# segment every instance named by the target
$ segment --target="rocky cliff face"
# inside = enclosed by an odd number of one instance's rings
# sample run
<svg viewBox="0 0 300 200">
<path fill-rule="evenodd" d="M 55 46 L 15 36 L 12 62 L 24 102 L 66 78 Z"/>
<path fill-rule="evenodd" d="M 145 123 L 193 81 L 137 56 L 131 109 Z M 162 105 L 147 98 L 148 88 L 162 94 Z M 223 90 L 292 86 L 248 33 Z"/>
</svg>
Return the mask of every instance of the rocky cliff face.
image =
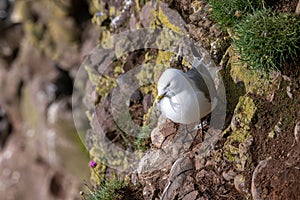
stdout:
<svg viewBox="0 0 300 200">
<path fill-rule="evenodd" d="M 87 90 L 85 99 L 91 123 L 91 128 L 86 139 L 92 158 L 107 165 L 97 168 L 98 172 L 109 178 L 112 168 L 129 170 L 130 173 L 115 172 L 124 180 L 131 179 L 132 183 L 140 185 L 144 199 L 217 199 L 230 198 L 234 199 L 293 198 L 298 189 L 291 174 L 297 177 L 299 165 L 299 146 L 294 134 L 298 134 L 297 124 L 299 120 L 299 66 L 286 63 L 288 69 L 281 73 L 275 71 L 267 78 L 260 71 L 252 71 L 239 61 L 239 56 L 230 44 L 232 32 L 222 31 L 210 18 L 211 7 L 204 1 L 154 1 L 145 3 L 136 1 L 118 1 L 113 3 L 109 1 L 95 1 L 97 12 L 92 20 L 101 27 L 100 45 L 98 52 L 100 56 L 97 61 L 93 60 L 97 54 L 91 56 L 85 65 L 88 72 Z M 189 58 L 185 57 L 182 65 L 176 59 L 176 50 L 161 50 L 165 44 L 172 46 L 170 41 L 175 38 L 179 40 L 176 35 L 160 36 L 153 40 L 137 37 L 128 37 L 122 40 L 111 39 L 126 31 L 133 31 L 138 28 L 163 28 L 175 33 L 186 35 L 207 51 L 220 70 L 226 94 L 226 117 L 221 128 L 214 129 L 212 123 L 208 130 L 186 134 L 186 128 L 159 117 L 150 130 L 151 114 L 155 113 L 153 103 L 156 92 L 154 84 L 141 85 L 157 79 L 162 71 L 169 66 L 185 70 L 190 67 Z M 130 85 L 140 84 L 124 104 L 128 109 L 129 115 L 121 114 L 128 111 L 116 109 L 112 102 L 123 102 L 114 98 L 124 98 L 113 95 L 113 89 L 121 87 L 120 91 L 130 90 Z M 269 2 L 272 8 L 278 12 L 294 12 L 298 1 L 288 3 L 280 2 Z M 154 66 L 137 72 L 136 82 L 124 82 L 126 76 L 142 64 L 150 63 Z M 134 49 L 137 42 L 144 44 L 140 49 Z M 94 182 L 100 178 L 93 173 Z M 155 43 L 156 47 L 150 50 L 151 43 Z M 284 182 L 287 186 L 279 186 L 279 182 Z M 284 179 L 283 173 L 291 175 Z M 146 137 L 141 139 L 135 137 L 141 135 Z M 136 155 L 130 161 L 130 155 Z M 269 177 L 264 182 L 262 177 Z M 107 157 L 111 153 L 115 157 Z M 131 126 L 132 120 L 136 124 Z"/>
<path fill-rule="evenodd" d="M 223 30 L 210 18 L 211 8 L 206 1 L 180 0 L 153 1 L 149 2 L 133 0 L 101 1 L 94 0 L 89 4 L 83 0 L 51 1 L 41 0 L 37 1 L 15 1 L 12 14 L 1 18 L 0 57 L 0 199 L 79 199 L 79 187 L 88 173 L 86 149 L 90 155 L 90 159 L 97 161 L 98 165 L 91 173 L 91 183 L 96 185 L 116 174 L 120 180 L 129 183 L 129 187 L 116 193 L 129 199 L 296 199 L 299 194 L 300 147 L 299 142 L 300 101 L 299 86 L 300 71 L 298 64 L 285 63 L 287 69 L 281 73 L 273 71 L 267 79 L 262 72 L 249 70 L 231 44 L 233 33 L 229 30 Z M 192 58 L 189 46 L 180 46 L 186 41 L 194 41 L 206 64 L 213 60 L 222 80 L 220 91 L 226 98 L 223 105 L 207 118 L 209 125 L 204 130 L 188 131 L 193 129 L 160 117 L 153 103 L 156 96 L 156 82 L 162 72 L 169 66 L 186 71 L 191 66 Z M 283 1 L 268 1 L 276 12 L 295 12 L 298 1 L 294 0 L 287 3 Z M 182 63 L 177 54 L 181 49 L 183 57 Z"/>
</svg>

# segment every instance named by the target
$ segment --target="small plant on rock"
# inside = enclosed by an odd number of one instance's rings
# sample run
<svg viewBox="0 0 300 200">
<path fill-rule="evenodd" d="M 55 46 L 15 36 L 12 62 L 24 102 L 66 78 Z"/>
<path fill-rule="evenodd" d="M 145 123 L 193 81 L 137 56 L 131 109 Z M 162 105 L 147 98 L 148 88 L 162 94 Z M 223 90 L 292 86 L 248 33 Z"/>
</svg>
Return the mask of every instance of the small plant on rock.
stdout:
<svg viewBox="0 0 300 200">
<path fill-rule="evenodd" d="M 128 184 L 120 180 L 115 176 L 114 175 L 111 179 L 101 178 L 99 174 L 98 173 L 97 168 L 98 164 L 94 161 L 89 161 L 89 165 L 93 171 L 94 170 L 95 174 L 100 181 L 101 182 L 94 187 L 90 186 L 87 184 L 85 184 L 87 188 L 88 192 L 89 193 L 86 193 L 82 191 L 80 192 L 81 198 L 81 199 L 86 200 L 118 200 L 123 199 L 124 195 L 123 195 L 122 191 L 128 187 Z"/>
<path fill-rule="evenodd" d="M 106 180 L 102 182 L 98 188 L 91 192 L 86 199 L 89 200 L 119 200 L 123 198 L 123 195 L 119 192 L 126 187 L 126 184 L 123 182 L 117 179 L 112 179 L 114 180 Z"/>
</svg>

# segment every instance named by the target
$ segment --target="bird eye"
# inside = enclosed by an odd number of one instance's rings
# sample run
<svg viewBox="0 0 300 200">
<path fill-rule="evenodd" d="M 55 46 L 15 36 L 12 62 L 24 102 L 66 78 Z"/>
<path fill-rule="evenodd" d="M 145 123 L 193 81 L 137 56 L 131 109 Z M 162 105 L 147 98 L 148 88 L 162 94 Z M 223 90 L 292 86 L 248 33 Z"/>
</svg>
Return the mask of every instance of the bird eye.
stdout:
<svg viewBox="0 0 300 200">
<path fill-rule="evenodd" d="M 164 90 L 168 90 L 169 86 L 170 88 L 171 82 L 169 82 L 165 85 Z"/>
</svg>

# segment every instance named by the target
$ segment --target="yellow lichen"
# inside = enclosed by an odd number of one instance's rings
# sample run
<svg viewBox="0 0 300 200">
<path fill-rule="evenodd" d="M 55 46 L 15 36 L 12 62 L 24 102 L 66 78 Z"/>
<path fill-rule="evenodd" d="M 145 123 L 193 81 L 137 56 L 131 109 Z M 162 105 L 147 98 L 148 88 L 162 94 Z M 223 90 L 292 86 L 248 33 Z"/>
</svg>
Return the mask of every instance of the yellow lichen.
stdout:
<svg viewBox="0 0 300 200">
<path fill-rule="evenodd" d="M 155 28 L 160 27 L 167 28 L 173 31 L 178 33 L 182 33 L 182 30 L 177 26 L 171 23 L 170 22 L 168 18 L 163 12 L 161 8 L 160 6 L 157 11 L 153 9 L 152 12 L 153 17 L 151 21 L 150 26 L 151 28 Z"/>
<path fill-rule="evenodd" d="M 100 26 L 103 22 L 106 18 L 107 20 L 107 16 L 104 14 L 100 12 L 96 13 L 93 15 L 91 22 L 92 20 L 92 23 L 96 24 Z"/>
<path fill-rule="evenodd" d="M 245 169 L 246 163 L 249 163 L 251 159 L 251 155 L 248 151 L 250 146 L 252 142 L 251 129 L 252 124 L 252 120 L 255 115 L 257 109 L 253 100 L 249 97 L 245 95 L 241 97 L 235 109 L 233 118 L 231 124 L 223 133 L 224 136 L 228 134 L 227 140 L 224 145 L 224 154 L 230 161 L 234 162 L 237 170 L 242 171 Z"/>
<path fill-rule="evenodd" d="M 104 76 L 98 77 L 99 79 L 99 81 L 96 87 L 96 92 L 102 97 L 106 97 L 109 92 L 118 85 L 117 84 L 117 83 L 115 78 L 112 78 L 108 76 L 102 75 Z"/>
<path fill-rule="evenodd" d="M 114 40 L 115 42 L 113 35 L 112 37 L 110 31 L 106 30 L 103 30 L 101 33 L 101 37 L 100 44 L 101 42 L 101 47 L 105 49 L 112 49 L 114 46 Z"/>
<path fill-rule="evenodd" d="M 275 131 L 273 129 L 272 131 L 268 133 L 268 137 L 274 139 L 275 135 Z"/>
<path fill-rule="evenodd" d="M 257 108 L 256 107 L 253 100 L 250 97 L 245 96 L 241 97 L 236 107 L 234 114 L 234 122 L 239 124 L 236 126 L 232 125 L 231 128 L 232 132 L 230 136 L 228 138 L 230 141 L 243 142 L 250 136 L 251 122 L 252 119 L 255 113 Z"/>
<path fill-rule="evenodd" d="M 267 98 L 265 99 L 270 100 L 272 99 L 275 92 L 279 89 L 281 81 L 281 78 L 278 73 L 274 72 L 268 79 L 266 76 L 262 71 L 248 69 L 246 65 L 242 63 L 239 59 L 239 55 L 231 48 L 229 54 L 230 52 L 230 57 L 229 61 L 231 64 L 231 75 L 233 80 L 237 81 L 238 79 L 243 81 L 245 85 L 246 91 L 248 93 L 260 95 L 262 97 Z"/>
<path fill-rule="evenodd" d="M 124 71 L 123 66 L 116 66 L 114 70 L 114 76 L 116 79 L 119 75 L 124 73 Z"/>
<path fill-rule="evenodd" d="M 151 92 L 155 97 L 156 95 L 156 83 L 160 75 L 163 71 L 169 67 L 171 57 L 172 53 L 165 51 L 159 51 L 157 55 L 151 55 L 150 53 L 146 53 L 145 57 L 144 64 L 141 70 L 137 75 L 137 80 L 138 78 L 141 87 L 141 91 L 145 94 L 147 94 Z"/>
<path fill-rule="evenodd" d="M 118 62 L 116 62 L 114 68 L 113 76 L 111 77 L 107 75 L 101 74 L 99 74 L 91 70 L 89 66 L 85 66 L 85 68 L 88 74 L 89 79 L 95 87 L 96 88 L 96 92 L 103 98 L 105 98 L 111 90 L 112 91 L 117 85 L 117 78 L 118 78 L 120 74 L 124 73 L 123 66 Z"/>
<path fill-rule="evenodd" d="M 201 11 L 203 7 L 203 2 L 201 1 L 193 1 L 191 4 L 191 8 L 193 9 L 194 13 Z"/>
<path fill-rule="evenodd" d="M 92 3 L 95 8 L 100 11 L 103 10 L 104 10 L 105 6 L 105 2 L 97 0 L 92 0 Z"/>
<path fill-rule="evenodd" d="M 110 7 L 109 10 L 109 15 L 112 16 L 118 16 L 119 13 L 120 15 L 120 11 L 116 11 L 115 7 Z M 117 13 L 116 14 L 116 12 L 117 12 Z"/>
<path fill-rule="evenodd" d="M 136 8 L 135 8 L 137 13 L 140 13 L 141 9 L 140 7 L 140 3 L 139 0 L 135 0 L 135 2 Z"/>
<path fill-rule="evenodd" d="M 235 156 L 230 153 L 229 151 L 225 151 L 225 153 L 224 153 L 226 158 L 230 160 L 232 162 L 234 162 L 236 160 Z"/>
</svg>

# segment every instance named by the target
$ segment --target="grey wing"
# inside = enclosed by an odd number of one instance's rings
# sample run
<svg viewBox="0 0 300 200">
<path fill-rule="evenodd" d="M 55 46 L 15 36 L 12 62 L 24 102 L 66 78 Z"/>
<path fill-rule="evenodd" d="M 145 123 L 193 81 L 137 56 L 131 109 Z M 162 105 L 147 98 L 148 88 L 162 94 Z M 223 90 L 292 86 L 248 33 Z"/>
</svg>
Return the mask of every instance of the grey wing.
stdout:
<svg viewBox="0 0 300 200">
<path fill-rule="evenodd" d="M 189 78 L 193 80 L 197 88 L 202 91 L 207 99 L 209 99 L 209 102 L 211 102 L 211 98 L 213 98 L 217 96 L 216 88 L 215 87 L 214 82 L 209 73 L 208 70 L 206 70 L 204 66 L 198 66 L 197 69 L 193 67 L 187 72 L 185 73 L 187 74 Z M 199 70 L 199 71 L 197 70 L 198 68 Z"/>
</svg>

